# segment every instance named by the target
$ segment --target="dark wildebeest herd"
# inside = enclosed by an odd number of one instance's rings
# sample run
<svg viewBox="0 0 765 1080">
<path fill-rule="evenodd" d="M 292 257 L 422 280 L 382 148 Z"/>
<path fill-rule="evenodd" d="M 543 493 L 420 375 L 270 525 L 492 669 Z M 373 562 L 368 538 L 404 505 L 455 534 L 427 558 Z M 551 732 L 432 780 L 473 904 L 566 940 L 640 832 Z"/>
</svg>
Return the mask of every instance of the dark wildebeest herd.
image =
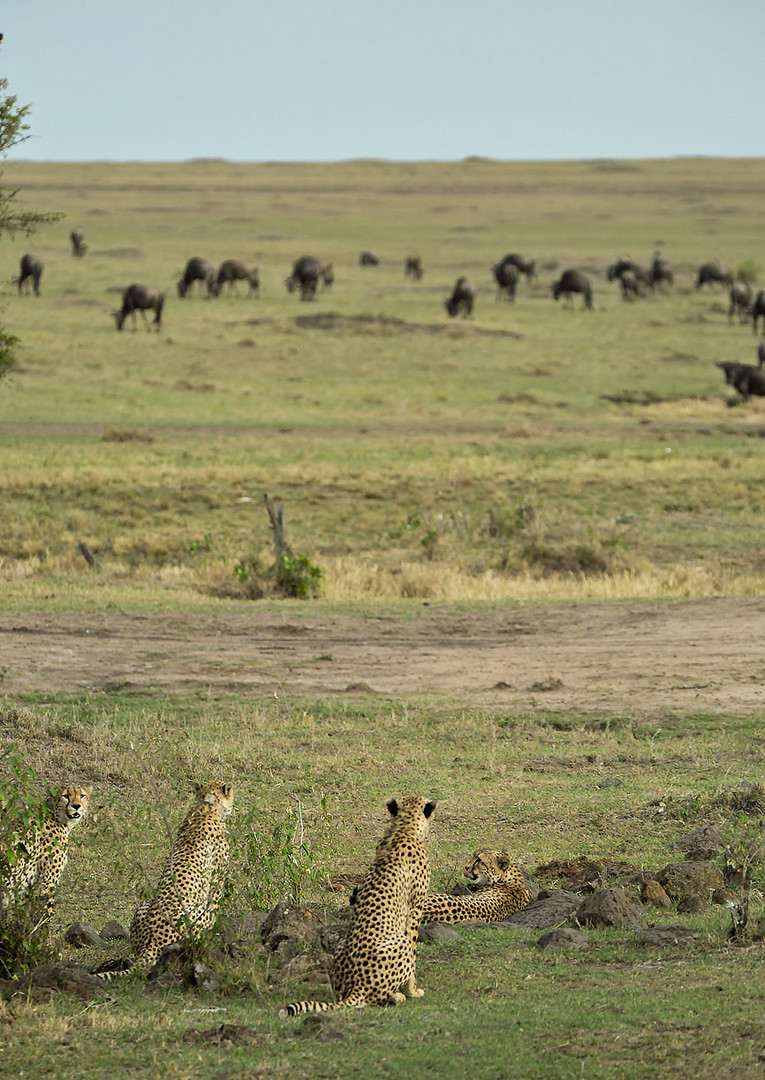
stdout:
<svg viewBox="0 0 765 1080">
<path fill-rule="evenodd" d="M 246 283 L 248 297 L 260 296 L 260 273 L 258 265 L 238 259 L 226 259 L 218 266 L 196 255 L 189 258 L 177 285 L 179 299 L 189 298 L 197 291 L 209 298 L 219 297 L 224 291 L 237 296 L 239 282 Z M 698 266 L 694 289 L 725 287 L 729 295 L 728 321 L 743 324 L 751 319 L 755 335 L 761 318 L 765 335 L 765 289 L 754 294 L 749 282 L 736 279 L 734 273 L 713 260 Z M 617 284 L 625 301 L 635 301 L 674 285 L 675 275 L 663 252 L 656 250 L 649 265 L 642 265 L 627 256 L 619 258 L 605 269 L 606 280 Z M 123 290 L 121 306 L 112 313 L 118 330 L 122 330 L 129 316 L 135 330 L 137 314 L 141 313 L 146 329 L 161 330 L 165 296 L 162 290 L 134 282 Z M 319 292 L 329 291 L 335 281 L 333 263 L 305 254 L 295 260 L 285 282 L 286 289 L 304 301 L 313 301 Z M 532 288 L 537 276 L 536 260 L 518 253 L 507 254 L 491 267 L 498 300 L 515 302 L 521 277 L 526 279 L 527 287 Z M 727 382 L 746 402 L 752 396 L 765 396 L 765 340 L 757 349 L 757 366 L 734 361 L 718 362 Z M 583 309 L 594 310 L 592 281 L 584 270 L 571 266 L 549 285 L 553 298 L 573 307 L 574 297 L 581 296 Z M 473 317 L 478 291 L 467 277 L 460 274 L 444 304 L 448 317 Z M 40 257 L 26 252 L 20 260 L 19 276 L 15 280 L 20 295 L 32 291 L 39 297 L 44 266 Z M 422 280 L 424 272 L 422 257 L 411 251 L 404 259 L 404 278 L 416 283 Z M 88 250 L 82 228 L 76 226 L 69 234 L 72 256 L 82 258 Z M 364 249 L 358 259 L 359 267 L 374 268 L 381 264 L 379 256 Z M 146 312 L 154 312 L 150 324 Z"/>
</svg>

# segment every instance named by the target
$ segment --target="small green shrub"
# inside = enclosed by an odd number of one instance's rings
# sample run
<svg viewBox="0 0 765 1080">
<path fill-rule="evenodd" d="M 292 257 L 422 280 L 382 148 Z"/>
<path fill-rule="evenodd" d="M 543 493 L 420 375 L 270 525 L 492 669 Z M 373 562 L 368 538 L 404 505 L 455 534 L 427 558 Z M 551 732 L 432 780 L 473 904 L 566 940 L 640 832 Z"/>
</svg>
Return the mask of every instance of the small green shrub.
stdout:
<svg viewBox="0 0 765 1080">
<path fill-rule="evenodd" d="M 320 567 L 313 563 L 304 555 L 292 555 L 282 554 L 276 559 L 275 570 L 277 585 L 287 596 L 295 598 L 304 598 L 317 595 L 324 572 Z"/>
<path fill-rule="evenodd" d="M 26 855 L 25 840 L 30 831 L 41 826 L 48 809 L 47 804 L 39 804 L 35 797 L 35 779 L 33 770 L 12 744 L 0 754 L 0 895 L 6 892 L 5 886 L 13 870 Z M 29 894 L 16 900 L 8 892 L 8 906 L 0 909 L 0 975 L 5 978 L 14 978 L 35 966 L 52 958 L 48 937 L 48 922 L 46 916 L 46 899 L 33 890 Z"/>
<path fill-rule="evenodd" d="M 762 268 L 759 263 L 752 259 L 746 259 L 738 267 L 735 273 L 735 277 L 738 282 L 751 284 L 755 284 L 759 280 Z"/>
<path fill-rule="evenodd" d="M 239 822 L 239 835 L 232 838 L 233 858 L 240 863 L 241 875 L 245 882 L 245 899 L 247 904 L 257 910 L 266 910 L 281 899 L 296 904 L 300 903 L 306 886 L 310 882 L 324 884 L 329 878 L 319 861 L 329 852 L 334 835 L 333 820 L 324 795 L 313 817 L 312 837 L 309 841 L 306 835 L 306 821 L 301 802 L 291 795 L 283 818 L 270 827 L 263 827 L 263 813 L 255 806 Z"/>
</svg>

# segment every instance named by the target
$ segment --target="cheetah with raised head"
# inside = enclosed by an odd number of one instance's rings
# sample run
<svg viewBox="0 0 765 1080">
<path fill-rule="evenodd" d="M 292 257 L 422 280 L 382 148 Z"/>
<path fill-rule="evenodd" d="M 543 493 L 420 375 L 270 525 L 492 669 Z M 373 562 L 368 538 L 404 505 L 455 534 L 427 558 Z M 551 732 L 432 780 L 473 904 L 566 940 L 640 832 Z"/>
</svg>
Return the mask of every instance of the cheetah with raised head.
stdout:
<svg viewBox="0 0 765 1080">
<path fill-rule="evenodd" d="M 179 941 L 213 925 L 220 903 L 230 850 L 226 832 L 226 821 L 233 809 L 233 783 L 194 784 L 196 796 L 194 804 L 179 827 L 176 839 L 153 898 L 139 905 L 131 921 L 130 934 L 141 969 L 148 969 L 155 963 L 164 947 Z"/>
<path fill-rule="evenodd" d="M 179 828 L 172 849 L 153 898 L 141 903 L 135 911 L 130 928 L 130 938 L 138 959 L 111 961 L 97 967 L 92 972 L 108 979 L 137 967 L 146 972 L 155 964 L 165 946 L 180 942 L 213 925 L 222 897 L 225 874 L 229 859 L 229 845 L 226 833 L 226 821 L 233 808 L 233 783 L 194 784 L 195 801 Z"/>
<path fill-rule="evenodd" d="M 34 825 L 23 837 L 16 853 L 18 860 L 10 870 L 6 880 L 2 880 L 1 907 L 3 911 L 21 900 L 35 888 L 46 898 L 46 917 L 50 918 L 53 913 L 55 894 L 68 860 L 67 848 L 70 831 L 84 818 L 88 811 L 91 792 L 91 788 L 74 785 L 67 785 L 57 791 L 40 826 Z"/>
<path fill-rule="evenodd" d="M 530 895 L 524 881 L 521 869 L 502 851 L 485 849 L 475 853 L 471 862 L 464 870 L 464 877 L 474 884 L 480 886 L 476 893 L 466 896 L 434 895 L 425 897 L 422 922 L 458 923 L 476 921 L 490 922 L 503 920 L 529 903 Z"/>
<path fill-rule="evenodd" d="M 424 900 L 429 886 L 430 872 L 424 841 L 436 803 L 417 796 L 407 796 L 399 800 L 391 799 L 387 804 L 391 819 L 363 882 L 358 889 L 347 939 L 332 961 L 330 977 L 336 1003 L 306 1001 L 293 1003 L 280 1010 L 279 1016 L 294 1016 L 301 1013 L 333 1010 L 340 1007 L 363 1007 L 368 1004 L 398 1004 L 408 998 L 423 996 L 424 990 L 415 986 L 416 946 Z"/>
</svg>

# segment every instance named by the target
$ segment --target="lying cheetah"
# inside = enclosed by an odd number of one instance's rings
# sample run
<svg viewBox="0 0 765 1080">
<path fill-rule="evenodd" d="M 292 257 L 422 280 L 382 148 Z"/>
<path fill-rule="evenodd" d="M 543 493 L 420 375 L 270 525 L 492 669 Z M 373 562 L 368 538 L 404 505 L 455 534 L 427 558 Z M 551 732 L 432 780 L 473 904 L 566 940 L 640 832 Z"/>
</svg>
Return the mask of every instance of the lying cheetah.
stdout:
<svg viewBox="0 0 765 1080">
<path fill-rule="evenodd" d="M 226 834 L 226 820 L 233 809 L 233 785 L 229 783 L 195 784 L 196 800 L 178 830 L 176 839 L 153 898 L 140 904 L 133 917 L 130 928 L 131 941 L 137 954 L 137 961 L 108 962 L 94 969 L 93 973 L 108 977 L 135 967 L 147 972 L 157 960 L 164 947 L 182 940 L 212 926 L 222 897 L 224 879 L 229 857 L 229 846 Z"/>
<path fill-rule="evenodd" d="M 529 903 L 530 895 L 525 885 L 521 870 L 505 852 L 494 850 L 482 850 L 475 853 L 472 862 L 465 868 L 464 877 L 481 887 L 474 894 L 467 896 L 434 895 L 425 897 L 422 922 L 458 923 L 476 921 L 490 922 L 503 920 Z"/>
<path fill-rule="evenodd" d="M 290 1004 L 278 1013 L 283 1017 L 307 1012 L 328 1011 L 344 1006 L 360 1008 L 368 1004 L 397 1004 L 409 997 L 421 997 L 424 991 L 416 986 L 415 974 L 417 937 L 421 920 L 423 902 L 429 885 L 430 871 L 424 842 L 436 803 L 416 796 L 407 796 L 399 801 L 392 799 L 387 804 L 391 820 L 363 882 L 358 889 L 348 937 L 333 959 L 330 976 L 336 1002 L 303 1001 Z"/>
<path fill-rule="evenodd" d="M 69 784 L 59 790 L 40 826 L 35 825 L 27 831 L 16 852 L 18 860 L 2 883 L 1 908 L 4 912 L 15 902 L 19 902 L 35 888 L 46 898 L 46 918 L 50 918 L 53 911 L 55 894 L 68 860 L 67 849 L 70 830 L 85 817 L 88 811 L 91 789 Z"/>
</svg>

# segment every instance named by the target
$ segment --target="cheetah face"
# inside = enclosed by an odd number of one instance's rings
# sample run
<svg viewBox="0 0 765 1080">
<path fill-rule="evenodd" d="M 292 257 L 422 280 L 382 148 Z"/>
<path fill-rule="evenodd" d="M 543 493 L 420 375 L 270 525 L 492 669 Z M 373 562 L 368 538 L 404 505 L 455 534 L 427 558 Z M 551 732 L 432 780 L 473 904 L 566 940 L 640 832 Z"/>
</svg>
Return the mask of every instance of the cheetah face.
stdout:
<svg viewBox="0 0 765 1080">
<path fill-rule="evenodd" d="M 54 806 L 54 814 L 58 823 L 69 829 L 82 820 L 88 811 L 91 789 L 73 785 L 65 786 L 59 793 Z"/>
<path fill-rule="evenodd" d="M 204 784 L 195 784 L 197 803 L 205 804 L 215 808 L 223 819 L 227 818 L 231 813 L 233 809 L 234 791 L 232 783 L 228 782 L 220 783 L 215 782 Z"/>
<path fill-rule="evenodd" d="M 506 872 L 512 864 L 508 855 L 504 852 L 483 850 L 475 853 L 472 862 L 465 868 L 463 876 L 472 883 L 481 886 L 490 885 L 504 880 Z"/>
</svg>

